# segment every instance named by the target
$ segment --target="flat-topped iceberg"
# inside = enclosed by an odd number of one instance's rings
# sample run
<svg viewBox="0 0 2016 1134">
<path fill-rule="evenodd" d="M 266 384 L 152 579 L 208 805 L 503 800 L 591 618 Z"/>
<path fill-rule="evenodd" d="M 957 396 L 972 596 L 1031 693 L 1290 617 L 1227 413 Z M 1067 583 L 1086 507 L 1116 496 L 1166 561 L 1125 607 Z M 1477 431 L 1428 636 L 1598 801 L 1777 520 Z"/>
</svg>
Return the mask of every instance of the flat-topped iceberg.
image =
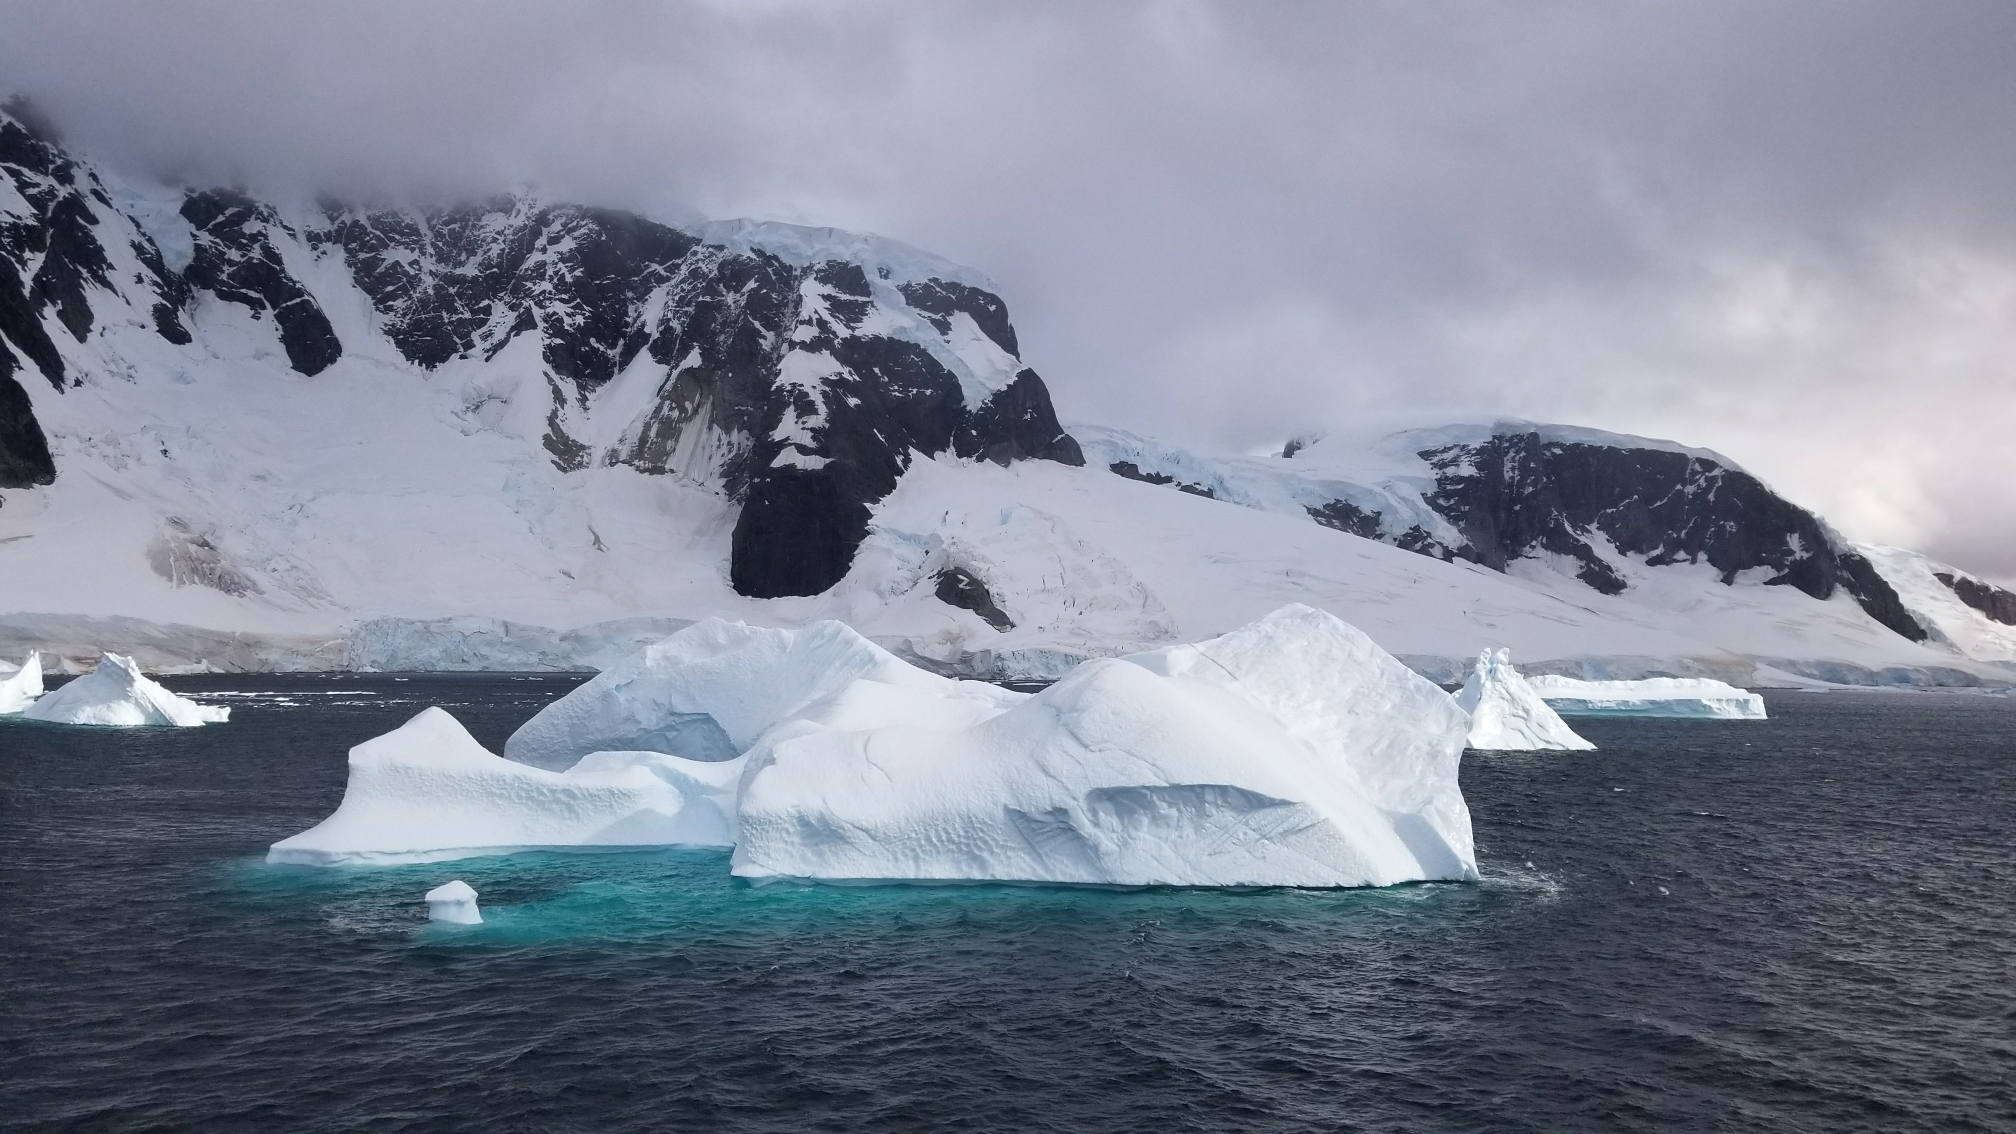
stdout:
<svg viewBox="0 0 2016 1134">
<path fill-rule="evenodd" d="M 1574 732 L 1511 664 L 1508 649 L 1482 651 L 1454 702 L 1469 716 L 1467 747 L 1483 750 L 1593 750 L 1596 746 Z"/>
<path fill-rule="evenodd" d="M 1470 822 L 1456 776 L 1469 720 L 1448 696 L 1331 614 L 1293 605 L 1220 638 L 1121 659 L 1089 662 L 1034 696 L 938 676 L 908 665 L 835 621 L 782 631 L 712 620 L 688 628 L 553 703 L 512 736 L 504 760 L 486 751 L 438 708 L 352 750 L 345 799 L 322 825 L 274 845 L 269 860 L 315 864 L 433 860 L 521 848 L 681 843 L 734 846 L 732 873 L 752 880 L 1053 882 L 1113 885 L 1356 886 L 1477 877 Z"/>
<path fill-rule="evenodd" d="M 1543 675 L 1527 678 L 1533 690 L 1557 712 L 1565 716 L 1621 716 L 1733 719 L 1766 719 L 1766 709 L 1762 696 L 1717 680 L 1692 678 L 1666 678 L 1590 681 Z"/>
<path fill-rule="evenodd" d="M 4 678 L 0 678 L 0 715 L 10 715 L 22 712 L 44 693 L 44 684 L 39 652 L 31 651 L 20 667 Z"/>
<path fill-rule="evenodd" d="M 107 652 L 94 670 L 37 699 L 21 713 L 25 719 L 64 724 L 123 727 L 152 726 L 196 726 L 227 721 L 229 708 L 201 704 L 178 696 L 145 676 L 132 658 Z"/>
<path fill-rule="evenodd" d="M 315 827 L 271 845 L 268 862 L 319 865 L 438 861 L 536 848 L 684 845 L 727 846 L 733 841 L 733 797 L 742 762 L 699 762 L 655 752 L 591 753 L 566 772 L 554 772 L 508 761 L 486 750 L 446 711 L 430 706 L 398 729 L 351 748 L 345 796 L 334 813 Z"/>
</svg>

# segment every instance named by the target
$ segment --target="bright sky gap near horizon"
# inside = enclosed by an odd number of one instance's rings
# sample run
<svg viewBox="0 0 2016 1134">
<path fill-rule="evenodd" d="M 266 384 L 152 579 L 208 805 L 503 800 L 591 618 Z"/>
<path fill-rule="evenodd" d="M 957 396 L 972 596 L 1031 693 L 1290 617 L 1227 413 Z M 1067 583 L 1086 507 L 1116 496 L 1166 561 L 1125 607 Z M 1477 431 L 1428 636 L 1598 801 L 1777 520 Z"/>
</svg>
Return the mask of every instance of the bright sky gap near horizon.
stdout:
<svg viewBox="0 0 2016 1134">
<path fill-rule="evenodd" d="M 750 216 L 879 232 L 976 267 L 999 281 L 1030 361 L 1048 380 L 1062 415 L 1219 447 L 1252 450 L 1290 437 L 1512 415 L 1673 438 L 1724 452 L 1858 539 L 1905 544 L 2003 582 L 2016 582 L 2016 216 L 2016 6 L 1997 3 L 1337 3 L 894 4 L 890 3 L 484 4 L 0 3 L 0 88 L 29 95 L 79 149 L 126 167 L 286 194 L 465 196 L 530 184 L 549 195 L 678 219 Z"/>
</svg>

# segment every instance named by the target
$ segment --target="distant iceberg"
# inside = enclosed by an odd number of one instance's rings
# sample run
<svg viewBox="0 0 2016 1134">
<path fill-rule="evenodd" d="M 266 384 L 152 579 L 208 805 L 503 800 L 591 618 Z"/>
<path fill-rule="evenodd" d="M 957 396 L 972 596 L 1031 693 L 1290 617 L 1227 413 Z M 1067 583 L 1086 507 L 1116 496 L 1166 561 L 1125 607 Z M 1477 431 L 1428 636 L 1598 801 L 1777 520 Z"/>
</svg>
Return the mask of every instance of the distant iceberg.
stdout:
<svg viewBox="0 0 2016 1134">
<path fill-rule="evenodd" d="M 1626 716 L 1679 718 L 1766 719 L 1766 709 L 1762 696 L 1713 679 L 1674 678 L 1590 681 L 1544 675 L 1527 678 L 1529 685 L 1558 713 L 1570 716 Z"/>
<path fill-rule="evenodd" d="M 33 702 L 22 714 L 25 719 L 64 724 L 125 727 L 142 726 L 196 726 L 227 721 L 229 708 L 203 705 L 178 696 L 145 676 L 132 658 L 107 652 L 93 672 L 72 681 Z"/>
<path fill-rule="evenodd" d="M 1469 717 L 1468 747 L 1483 750 L 1593 750 L 1596 746 L 1574 732 L 1511 664 L 1508 649 L 1480 652 L 1472 671 L 1454 700 Z"/>
<path fill-rule="evenodd" d="M 5 678 L 0 678 L 0 715 L 11 715 L 21 713 L 45 692 L 39 652 L 31 651 L 20 667 Z"/>
<path fill-rule="evenodd" d="M 318 864 L 447 858 L 530 847 L 733 842 L 732 873 L 752 880 L 1056 882 L 1119 885 L 1354 887 L 1477 876 L 1470 819 L 1456 776 L 1468 720 L 1448 696 L 1333 615 L 1293 605 L 1215 640 L 1086 665 L 1034 696 L 934 675 L 906 664 L 836 621 L 783 631 L 710 620 L 684 630 L 550 705 L 511 737 L 504 760 L 484 750 L 444 712 L 432 708 L 398 730 L 352 749 L 345 800 L 326 822 L 273 846 L 270 861 Z"/>
</svg>

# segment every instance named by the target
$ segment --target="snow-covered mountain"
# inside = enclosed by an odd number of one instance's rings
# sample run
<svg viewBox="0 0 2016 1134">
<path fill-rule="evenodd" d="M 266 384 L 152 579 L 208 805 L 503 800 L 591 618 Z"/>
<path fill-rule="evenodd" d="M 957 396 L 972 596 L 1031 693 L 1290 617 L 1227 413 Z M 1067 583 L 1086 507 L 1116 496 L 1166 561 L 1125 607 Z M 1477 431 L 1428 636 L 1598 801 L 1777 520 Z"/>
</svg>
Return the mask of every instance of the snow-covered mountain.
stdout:
<svg viewBox="0 0 2016 1134">
<path fill-rule="evenodd" d="M 2008 592 L 1903 554 L 1857 549 L 1725 458 L 1663 442 L 1518 422 L 1407 434 L 1362 450 L 1325 440 L 1278 458 L 1205 457 L 1107 429 L 1061 429 L 1042 380 L 1025 365 L 1004 303 L 981 275 L 877 237 L 749 222 L 686 226 L 519 195 L 451 208 L 265 201 L 235 191 L 172 188 L 96 168 L 14 114 L 0 120 L 0 651 L 123 649 L 152 664 L 276 667 L 581 666 L 713 613 L 780 625 L 836 616 L 907 655 L 952 671 L 1050 675 L 1080 659 L 1224 632 L 1291 600 L 1327 607 L 1438 677 L 1491 644 L 1566 673 L 1955 683 L 2007 680 Z"/>
</svg>

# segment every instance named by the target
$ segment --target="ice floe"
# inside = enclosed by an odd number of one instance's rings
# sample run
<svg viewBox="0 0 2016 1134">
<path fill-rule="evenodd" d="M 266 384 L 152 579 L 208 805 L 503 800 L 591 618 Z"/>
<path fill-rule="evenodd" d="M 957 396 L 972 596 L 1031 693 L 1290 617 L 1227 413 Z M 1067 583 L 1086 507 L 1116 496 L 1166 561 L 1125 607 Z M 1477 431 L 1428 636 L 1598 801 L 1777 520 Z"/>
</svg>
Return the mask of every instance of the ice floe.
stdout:
<svg viewBox="0 0 2016 1134">
<path fill-rule="evenodd" d="M 1762 696 L 1713 679 L 1675 678 L 1588 681 L 1564 677 L 1540 675 L 1526 678 L 1532 689 L 1556 712 L 1565 716 L 1619 716 L 1738 719 L 1766 719 L 1766 709 Z"/>
<path fill-rule="evenodd" d="M 227 721 L 229 708 L 204 705 L 176 695 L 145 676 L 132 658 L 107 652 L 94 670 L 33 701 L 22 713 L 25 719 L 64 724 L 103 726 L 196 726 Z"/>
<path fill-rule="evenodd" d="M 430 920 L 456 924 L 480 924 L 483 920 L 477 902 L 478 892 L 465 881 L 457 879 L 435 888 L 424 895 Z"/>
<path fill-rule="evenodd" d="M 1484 750 L 1593 750 L 1596 746 L 1575 733 L 1535 690 L 1511 664 L 1508 649 L 1482 651 L 1454 701 L 1469 715 L 1468 747 Z"/>
</svg>

